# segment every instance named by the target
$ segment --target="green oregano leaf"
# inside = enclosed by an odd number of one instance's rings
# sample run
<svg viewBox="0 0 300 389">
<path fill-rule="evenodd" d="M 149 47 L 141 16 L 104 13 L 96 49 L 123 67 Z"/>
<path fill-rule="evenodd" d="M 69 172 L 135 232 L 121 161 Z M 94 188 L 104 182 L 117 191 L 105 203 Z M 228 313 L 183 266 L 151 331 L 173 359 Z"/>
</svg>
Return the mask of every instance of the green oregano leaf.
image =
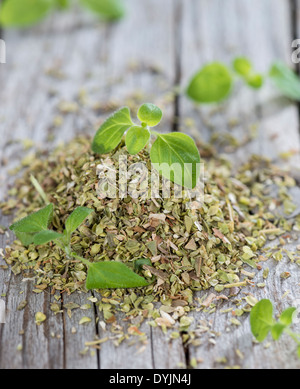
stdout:
<svg viewBox="0 0 300 389">
<path fill-rule="evenodd" d="M 45 17 L 52 8 L 53 8 L 54 4 L 53 0 L 7 0 L 2 3 L 0 10 L 0 24 L 5 27 L 26 27 L 33 24 L 38 22 Z"/>
<path fill-rule="evenodd" d="M 171 133 L 169 134 L 159 134 L 158 137 L 152 146 L 150 154 L 151 161 L 155 168 L 166 178 L 177 184 L 191 189 L 196 186 L 200 173 L 200 157 L 199 152 L 192 138 L 185 134 L 181 133 Z"/>
<path fill-rule="evenodd" d="M 266 299 L 263 299 L 256 304 L 252 309 L 250 315 L 250 319 L 251 329 L 253 334 L 256 338 L 260 342 L 264 340 L 270 331 L 274 340 L 278 340 L 284 331 L 296 342 L 298 347 L 297 352 L 299 359 L 300 357 L 300 336 L 297 334 L 291 331 L 289 327 L 292 323 L 296 309 L 295 307 L 290 307 L 283 311 L 280 316 L 277 323 L 273 317 L 273 306 L 270 300 Z"/>
<path fill-rule="evenodd" d="M 300 80 L 297 74 L 291 69 L 283 63 L 279 62 L 275 62 L 272 66 L 270 70 L 269 75 L 275 85 L 280 91 L 283 95 L 293 100 L 300 101 Z"/>
<path fill-rule="evenodd" d="M 297 309 L 294 307 L 290 307 L 286 309 L 280 314 L 279 321 L 286 326 L 287 326 L 291 325 L 293 321 L 294 313 L 295 313 Z"/>
<path fill-rule="evenodd" d="M 36 233 L 32 234 L 23 232 L 14 231 L 17 238 L 21 241 L 24 246 L 28 246 L 32 243 L 33 243 L 34 238 L 35 234 Z"/>
<path fill-rule="evenodd" d="M 148 284 L 146 280 L 142 277 L 138 275 L 128 268 L 124 263 L 112 261 L 107 261 L 103 262 L 92 263 L 89 265 L 87 278 L 86 282 L 86 286 L 88 290 L 92 289 L 113 288 L 129 288 L 147 286 Z"/>
<path fill-rule="evenodd" d="M 244 57 L 238 57 L 234 59 L 233 63 L 233 67 L 236 72 L 240 75 L 244 77 L 249 75 L 252 70 L 252 65 L 248 58 Z"/>
<path fill-rule="evenodd" d="M 121 141 L 123 136 L 127 129 L 133 125 L 130 115 L 129 107 L 125 107 L 117 111 L 106 120 L 101 126 L 97 132 L 94 138 L 92 145 L 92 150 L 96 153 L 100 154 L 104 154 L 108 153 L 117 147 Z"/>
<path fill-rule="evenodd" d="M 256 89 L 260 88 L 263 84 L 263 79 L 262 75 L 255 72 L 251 63 L 248 58 L 244 57 L 238 57 L 234 59 L 233 63 L 233 67 L 236 72 L 242 77 L 247 84 L 253 88 L 257 88 Z"/>
<path fill-rule="evenodd" d="M 82 5 L 88 8 L 95 13 L 99 15 L 102 19 L 111 20 L 119 19 L 124 16 L 125 12 L 124 6 L 122 0 L 80 0 Z"/>
<path fill-rule="evenodd" d="M 159 107 L 151 103 L 144 103 L 139 109 L 137 114 L 138 118 L 142 123 L 146 123 L 149 127 L 153 127 L 157 125 L 158 125 L 162 118 L 162 112 Z"/>
<path fill-rule="evenodd" d="M 274 340 L 278 340 L 287 326 L 279 322 L 277 323 L 275 323 L 271 328 L 271 334 Z"/>
<path fill-rule="evenodd" d="M 48 226 L 52 220 L 53 214 L 53 204 L 50 204 L 38 211 L 18 221 L 10 226 L 10 229 L 15 232 L 19 232 L 23 233 L 32 234 L 40 232 L 48 229 Z"/>
<path fill-rule="evenodd" d="M 128 152 L 132 155 L 134 155 L 140 152 L 146 145 L 149 141 L 150 137 L 150 132 L 146 128 L 138 126 L 132 126 L 128 131 L 125 139 L 126 145 Z"/>
<path fill-rule="evenodd" d="M 205 66 L 198 72 L 194 76 L 191 80 L 189 84 L 186 92 L 189 97 L 199 103 L 210 103 L 219 102 L 224 99 L 229 95 L 232 85 L 232 77 L 227 67 L 221 63 L 214 62 Z"/>
<path fill-rule="evenodd" d="M 46 230 L 36 234 L 33 239 L 33 243 L 36 245 L 42 245 L 55 240 L 63 237 L 63 235 L 54 231 L 48 230 Z"/>
<path fill-rule="evenodd" d="M 264 80 L 263 81 L 263 76 L 261 74 L 255 73 L 256 74 L 251 74 L 247 77 L 245 79 L 246 83 L 250 86 L 256 89 L 260 88 L 263 84 Z"/>
<path fill-rule="evenodd" d="M 77 207 L 66 220 L 65 226 L 67 234 L 70 234 L 74 232 L 84 221 L 93 211 L 94 210 L 86 207 Z"/>
<path fill-rule="evenodd" d="M 262 299 L 253 307 L 250 313 L 250 320 L 251 330 L 256 339 L 260 342 L 266 338 L 274 324 L 273 313 L 273 306 L 270 300 L 266 299 Z"/>
</svg>

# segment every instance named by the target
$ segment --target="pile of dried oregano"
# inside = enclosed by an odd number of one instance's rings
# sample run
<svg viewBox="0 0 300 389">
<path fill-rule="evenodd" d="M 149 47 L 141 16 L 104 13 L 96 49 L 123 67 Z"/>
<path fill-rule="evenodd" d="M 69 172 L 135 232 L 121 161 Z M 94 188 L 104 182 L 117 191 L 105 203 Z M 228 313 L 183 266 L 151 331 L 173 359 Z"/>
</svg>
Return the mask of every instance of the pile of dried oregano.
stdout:
<svg viewBox="0 0 300 389">
<path fill-rule="evenodd" d="M 270 257 L 280 261 L 283 255 L 282 245 L 300 230 L 300 217 L 288 220 L 285 216 L 295 211 L 288 192 L 295 184 L 294 179 L 265 160 L 255 157 L 233 174 L 230 164 L 216 155 L 210 155 L 210 150 L 206 149 L 205 168 L 205 183 L 203 205 L 199 210 L 188 210 L 184 200 L 173 196 L 169 198 L 136 200 L 129 196 L 122 200 L 103 198 L 97 194 L 99 166 L 104 164 L 106 156 L 95 155 L 91 150 L 91 141 L 85 137 L 80 137 L 50 153 L 38 152 L 30 162 L 30 166 L 9 192 L 10 200 L 0 205 L 4 214 L 14 213 L 17 220 L 43 207 L 42 200 L 30 181 L 30 174 L 34 175 L 55 207 L 55 215 L 52 228 L 60 232 L 68 215 L 78 206 L 86 206 L 96 211 L 72 237 L 72 246 L 75 251 L 91 261 L 115 260 L 125 262 L 149 281 L 149 286 L 132 290 L 100 290 L 100 294 L 108 301 L 113 301 L 109 308 L 103 309 L 105 319 L 112 321 L 116 311 L 121 311 L 132 317 L 140 315 L 161 326 L 171 327 L 177 319 L 187 318 L 186 314 L 200 304 L 193 299 L 193 292 L 211 288 L 225 297 L 230 289 L 253 283 L 250 270 L 245 270 L 246 265 L 254 269 L 261 269 L 260 262 Z M 46 289 L 57 295 L 61 292 L 71 293 L 78 290 L 85 291 L 86 268 L 82 262 L 67 259 L 57 246 L 52 245 L 24 247 L 18 240 L 6 249 L 5 259 L 16 275 L 22 273 L 24 278 L 34 277 L 37 294 Z M 117 163 L 120 153 L 127 155 L 129 165 L 140 160 L 150 164 L 148 152 L 144 150 L 134 156 L 129 155 L 122 143 L 109 157 Z M 273 249 L 264 249 L 265 242 L 283 235 Z M 286 252 L 291 261 L 300 263 L 300 254 Z M 165 308 L 163 317 L 155 307 L 155 302 L 161 302 Z M 211 301 L 206 301 L 202 306 L 207 308 Z M 188 320 L 183 320 L 182 324 L 189 324 Z"/>
</svg>

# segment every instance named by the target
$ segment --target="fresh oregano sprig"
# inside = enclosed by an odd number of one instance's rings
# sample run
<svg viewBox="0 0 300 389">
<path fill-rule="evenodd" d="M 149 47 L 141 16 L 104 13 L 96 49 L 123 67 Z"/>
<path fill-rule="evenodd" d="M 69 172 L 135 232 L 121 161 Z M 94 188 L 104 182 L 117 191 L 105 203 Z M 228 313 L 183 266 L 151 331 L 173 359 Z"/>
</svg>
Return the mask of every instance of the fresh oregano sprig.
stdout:
<svg viewBox="0 0 300 389">
<path fill-rule="evenodd" d="M 216 62 L 208 63 L 195 73 L 191 79 L 186 90 L 186 95 L 197 103 L 207 104 L 212 103 L 217 103 L 229 97 L 229 96 L 233 90 L 234 80 L 234 76 L 235 74 L 242 78 L 245 83 L 251 87 L 256 89 L 261 87 L 264 81 L 263 76 L 255 71 L 250 61 L 245 57 L 236 57 L 232 63 L 233 71 L 226 65 L 220 62 Z"/>
<path fill-rule="evenodd" d="M 235 71 L 244 81 L 247 85 L 255 89 L 259 89 L 263 84 L 264 80 L 263 76 L 255 71 L 252 64 L 248 58 L 244 57 L 238 57 L 234 59 L 233 63 L 233 67 Z"/>
<path fill-rule="evenodd" d="M 298 74 L 293 70 L 289 67 L 283 63 L 278 61 L 273 63 L 269 71 L 269 76 L 273 83 L 279 90 L 283 95 L 292 100 L 300 101 L 300 79 Z"/>
<path fill-rule="evenodd" d="M 232 89 L 233 80 L 230 72 L 226 65 L 219 62 L 214 62 L 207 64 L 195 73 L 190 81 L 186 90 L 186 95 L 194 101 L 201 104 L 220 102 L 221 101 L 228 97 Z"/>
<path fill-rule="evenodd" d="M 262 299 L 253 307 L 250 313 L 250 321 L 251 329 L 252 333 L 257 340 L 261 343 L 271 332 L 271 335 L 274 340 L 278 340 L 283 333 L 287 334 L 296 342 L 297 346 L 297 354 L 300 359 L 300 334 L 295 333 L 291 331 L 290 327 L 293 322 L 294 316 L 296 311 L 296 307 L 290 307 L 283 311 L 277 321 L 273 316 L 273 306 L 272 302 L 268 299 Z"/>
<path fill-rule="evenodd" d="M 134 155 L 141 151 L 144 147 L 149 146 L 150 150 L 150 158 L 153 166 L 161 175 L 177 184 L 191 189 L 196 186 L 200 173 L 199 165 L 200 163 L 200 157 L 199 152 L 195 143 L 191 137 L 183 133 L 176 132 L 164 134 L 159 133 L 151 129 L 159 124 L 162 118 L 162 112 L 158 106 L 147 102 L 140 107 L 137 114 L 140 124 L 138 125 L 132 121 L 130 111 L 128 107 L 123 107 L 110 116 L 100 127 L 95 136 L 92 145 L 93 151 L 98 154 L 107 154 L 116 148 L 122 140 L 125 133 L 125 143 L 129 154 Z M 155 141 L 151 145 L 151 137 L 156 137 Z"/>
<path fill-rule="evenodd" d="M 14 27 L 21 28 L 29 26 L 39 22 L 56 9 L 64 10 L 68 8 L 70 4 L 70 0 L 4 0 L 0 7 L 0 24 L 4 27 Z M 110 20 L 117 20 L 124 16 L 125 11 L 124 8 L 124 4 L 122 0 L 80 0 L 79 2 L 82 7 L 88 9 L 99 16 L 101 19 Z"/>
<path fill-rule="evenodd" d="M 61 233 L 49 229 L 53 216 L 53 204 L 50 203 L 45 207 L 16 222 L 9 227 L 22 242 L 26 246 L 30 244 L 41 245 L 51 242 L 53 242 L 64 251 L 69 259 L 74 258 L 84 263 L 88 269 L 86 284 L 86 289 L 117 288 L 127 288 L 147 286 L 148 284 L 146 280 L 131 270 L 123 263 L 114 261 L 94 262 L 90 262 L 73 251 L 70 244 L 72 235 L 93 211 L 92 209 L 85 207 L 77 207 L 70 215 L 67 219 L 65 225 L 65 230 Z"/>
<path fill-rule="evenodd" d="M 245 84 L 255 89 L 261 88 L 266 80 L 270 80 L 275 87 L 280 91 L 282 95 L 287 97 L 293 100 L 300 101 L 300 78 L 294 71 L 285 64 L 281 62 L 276 62 L 272 63 L 267 74 L 263 75 L 257 72 L 248 58 L 243 56 L 238 56 L 232 62 L 232 68 L 220 62 L 212 62 L 205 65 L 194 74 L 191 79 L 186 90 L 186 95 L 195 102 L 202 104 L 217 103 L 222 101 L 229 97 L 234 89 L 234 85 L 235 75 L 243 80 Z"/>
</svg>

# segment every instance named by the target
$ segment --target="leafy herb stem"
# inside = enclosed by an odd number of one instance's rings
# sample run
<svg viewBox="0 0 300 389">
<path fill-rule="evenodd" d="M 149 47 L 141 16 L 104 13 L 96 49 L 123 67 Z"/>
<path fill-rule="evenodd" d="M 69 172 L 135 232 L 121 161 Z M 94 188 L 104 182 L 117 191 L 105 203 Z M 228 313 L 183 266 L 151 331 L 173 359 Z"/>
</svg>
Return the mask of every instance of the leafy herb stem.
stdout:
<svg viewBox="0 0 300 389">
<path fill-rule="evenodd" d="M 148 282 L 129 268 L 124 263 L 115 261 L 91 262 L 73 252 L 71 246 L 71 236 L 89 216 L 93 213 L 93 209 L 82 207 L 77 207 L 66 220 L 65 225 L 65 229 L 63 233 L 56 232 L 48 228 L 52 221 L 54 207 L 51 203 L 42 209 L 14 223 L 10 228 L 14 232 L 24 245 L 34 244 L 39 246 L 52 242 L 58 246 L 66 255 L 68 260 L 64 276 L 67 277 L 68 265 L 73 258 L 78 259 L 88 267 L 86 285 L 86 289 L 117 288 L 127 288 L 148 286 Z"/>
<path fill-rule="evenodd" d="M 7 0 L 0 5 L 0 25 L 7 27 L 27 27 L 37 23 L 44 19 L 47 16 L 56 9 L 63 10 L 67 9 L 70 4 L 70 0 Z M 95 0 L 78 0 L 79 5 L 90 10 L 92 12 L 97 15 L 103 20 L 117 20 L 123 17 L 125 13 L 125 9 L 122 0 L 103 0 L 99 1 Z"/>
<path fill-rule="evenodd" d="M 299 347 L 300 345 L 300 334 L 298 334 L 290 330 L 290 328 L 285 328 L 286 335 L 287 333 L 298 345 Z"/>
<path fill-rule="evenodd" d="M 137 116 L 140 122 L 138 126 L 132 121 L 129 107 L 123 107 L 110 116 L 101 126 L 96 133 L 92 145 L 92 150 L 98 154 L 106 154 L 114 150 L 120 144 L 125 134 L 125 142 L 127 150 L 130 155 L 136 155 L 146 147 L 149 152 L 152 165 L 163 177 L 174 182 L 174 183 L 190 189 L 195 188 L 199 179 L 200 171 L 199 167 L 200 161 L 199 151 L 193 139 L 185 133 L 171 133 L 163 134 L 151 129 L 159 124 L 163 115 L 159 107 L 150 103 L 145 103 L 138 108 Z M 151 140 L 151 135 L 157 137 L 152 144 Z"/>
<path fill-rule="evenodd" d="M 83 263 L 88 267 L 92 266 L 91 265 L 91 262 L 90 262 L 77 254 L 74 252 L 72 252 L 71 255 L 73 257 L 76 259 L 80 260 Z"/>
<path fill-rule="evenodd" d="M 161 134 L 154 130 L 150 130 L 150 133 L 155 136 L 159 137 Z"/>
<path fill-rule="evenodd" d="M 91 263 L 87 260 L 80 256 L 74 252 L 72 250 L 69 243 L 65 243 L 68 242 L 69 242 L 71 237 L 69 233 L 66 237 L 66 242 L 62 241 L 64 240 L 64 237 L 61 238 L 54 241 L 55 244 L 63 251 L 64 251 L 68 259 L 70 260 L 73 258 L 80 260 L 83 263 L 88 267 L 89 267 Z"/>
<path fill-rule="evenodd" d="M 259 342 L 261 342 L 271 333 L 273 339 L 278 340 L 284 332 L 288 335 L 296 342 L 297 346 L 297 354 L 300 359 L 300 335 L 293 332 L 290 328 L 291 324 L 292 325 L 296 310 L 296 307 L 289 307 L 283 311 L 277 321 L 273 316 L 273 305 L 271 301 L 267 299 L 261 299 L 252 309 L 250 315 L 250 321 L 251 329 L 252 333 Z"/>
</svg>

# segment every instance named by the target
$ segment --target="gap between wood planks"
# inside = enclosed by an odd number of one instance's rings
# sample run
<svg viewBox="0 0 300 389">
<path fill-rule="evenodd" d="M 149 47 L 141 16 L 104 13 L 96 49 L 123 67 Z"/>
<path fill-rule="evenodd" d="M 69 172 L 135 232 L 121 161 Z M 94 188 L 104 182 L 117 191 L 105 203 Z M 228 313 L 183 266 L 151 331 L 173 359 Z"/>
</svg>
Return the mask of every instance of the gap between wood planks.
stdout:
<svg viewBox="0 0 300 389">
<path fill-rule="evenodd" d="M 175 0 L 174 26 L 175 28 L 174 34 L 175 38 L 174 62 L 175 66 L 175 71 L 174 88 L 175 92 L 174 101 L 174 111 L 172 127 L 172 132 L 179 132 L 180 112 L 180 107 L 179 103 L 180 95 L 180 90 L 179 90 L 181 83 L 181 65 L 182 43 L 182 12 L 183 6 L 181 0 Z"/>
</svg>

